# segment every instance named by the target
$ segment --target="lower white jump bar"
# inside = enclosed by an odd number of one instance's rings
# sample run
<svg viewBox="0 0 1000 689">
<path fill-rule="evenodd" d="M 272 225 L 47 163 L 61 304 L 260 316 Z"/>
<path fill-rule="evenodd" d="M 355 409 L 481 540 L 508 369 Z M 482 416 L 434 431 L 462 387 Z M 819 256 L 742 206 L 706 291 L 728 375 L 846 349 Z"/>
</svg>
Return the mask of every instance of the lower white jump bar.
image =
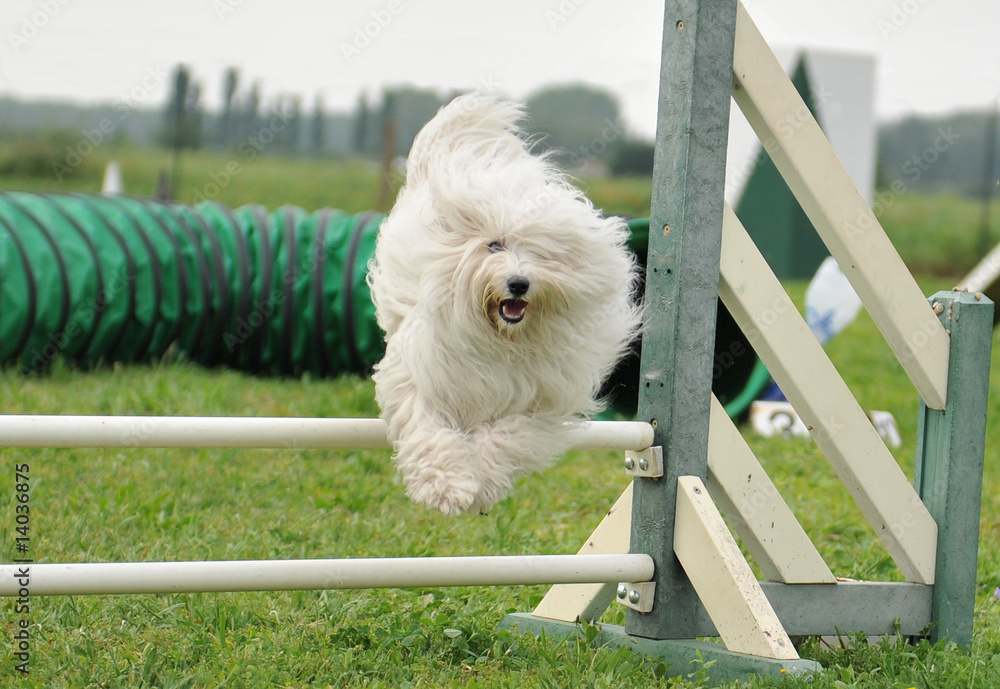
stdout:
<svg viewBox="0 0 1000 689">
<path fill-rule="evenodd" d="M 653 559 L 643 554 L 612 555 L 546 555 L 401 558 L 208 561 L 121 563 L 53 563 L 0 565 L 0 596 L 49 595 L 81 595 L 385 588 L 407 588 L 592 583 L 649 581 L 654 574 Z"/>
<path fill-rule="evenodd" d="M 107 416 L 35 415 L 0 415 L 0 447 L 81 448 L 85 447 L 206 448 L 389 449 L 386 425 L 381 419 L 262 417 Z M 649 424 L 642 422 L 593 421 L 580 424 L 572 449 L 591 450 L 644 450 L 653 442 L 653 430 Z"/>
</svg>

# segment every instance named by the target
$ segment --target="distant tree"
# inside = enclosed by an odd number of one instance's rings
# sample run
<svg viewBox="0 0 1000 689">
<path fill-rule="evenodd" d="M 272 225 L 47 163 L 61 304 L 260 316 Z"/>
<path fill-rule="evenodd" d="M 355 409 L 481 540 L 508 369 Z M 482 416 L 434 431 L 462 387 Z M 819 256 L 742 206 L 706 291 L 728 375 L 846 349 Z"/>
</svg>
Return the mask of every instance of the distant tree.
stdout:
<svg viewBox="0 0 1000 689">
<path fill-rule="evenodd" d="M 161 141 L 172 150 L 171 179 L 169 194 L 175 194 L 178 189 L 180 177 L 180 155 L 183 150 L 200 148 L 202 140 L 202 114 L 200 104 L 200 88 L 192 79 L 189 69 L 181 63 L 175 68 L 172 81 L 173 86 L 165 114 L 165 121 Z"/>
<path fill-rule="evenodd" d="M 992 165 L 988 159 L 988 124 L 992 113 L 986 110 L 953 113 L 939 116 L 910 116 L 904 119 L 882 124 L 878 132 L 878 168 L 877 184 L 879 188 L 892 190 L 894 194 L 910 191 L 932 192 L 948 190 L 972 197 L 982 197 L 984 188 L 983 177 L 985 169 L 1000 169 L 1000 151 L 995 150 Z"/>
<path fill-rule="evenodd" d="M 317 94 L 314 101 L 313 114 L 309 134 L 309 149 L 312 154 L 317 156 L 322 155 L 325 148 L 325 121 L 324 102 L 322 96 Z"/>
<path fill-rule="evenodd" d="M 277 101 L 276 111 L 281 114 L 281 118 L 284 123 L 283 128 L 275 132 L 275 138 L 280 148 L 288 152 L 298 152 L 301 136 L 301 123 L 302 113 L 301 96 L 284 96 Z"/>
<path fill-rule="evenodd" d="M 617 99 L 606 91 L 581 84 L 546 87 L 530 96 L 526 102 L 529 119 L 527 125 L 529 131 L 541 138 L 541 147 L 549 149 L 557 149 L 559 155 L 572 164 L 583 164 L 595 160 L 606 160 L 619 145 L 625 134 L 624 124 L 621 119 Z"/>
<path fill-rule="evenodd" d="M 224 74 L 223 93 L 223 109 L 220 121 L 220 129 L 218 143 L 223 146 L 228 146 L 234 138 L 234 100 L 239 86 L 239 73 L 235 67 L 228 67 Z"/>
<path fill-rule="evenodd" d="M 185 141 L 186 147 L 197 149 L 202 147 L 203 139 L 204 112 L 200 102 L 201 92 L 201 85 L 193 81 L 189 89 L 187 102 L 185 107 L 188 123 L 188 130 L 185 134 Z"/>
<path fill-rule="evenodd" d="M 383 101 L 380 116 L 381 129 L 380 133 L 381 161 L 381 175 L 379 187 L 376 199 L 375 209 L 381 212 L 388 212 L 393 184 L 392 177 L 393 161 L 396 149 L 397 137 L 398 115 L 395 92 L 388 91 L 383 94 Z"/>
<path fill-rule="evenodd" d="M 648 177 L 652 175 L 654 155 L 654 145 L 650 142 L 626 138 L 617 146 L 611 156 L 609 163 L 609 172 L 615 176 L 641 176 Z"/>
<path fill-rule="evenodd" d="M 410 87 L 397 87 L 383 90 L 381 118 L 384 133 L 385 123 L 392 119 L 394 134 L 393 154 L 398 155 L 406 155 L 409 151 L 416 134 L 436 113 L 443 103 L 441 98 L 435 91 Z"/>
<path fill-rule="evenodd" d="M 355 118 L 352 141 L 352 150 L 358 154 L 364 154 L 369 150 L 368 146 L 369 128 L 371 115 L 368 103 L 368 98 L 366 93 L 362 93 L 359 98 L 355 114 Z"/>
<path fill-rule="evenodd" d="M 200 148 L 202 140 L 202 115 L 200 103 L 200 86 L 192 80 L 190 70 L 182 64 L 175 68 L 172 80 L 173 87 L 167 104 L 161 143 L 175 150 Z"/>
<path fill-rule="evenodd" d="M 251 87 L 243 103 L 239 116 L 239 131 L 238 138 L 243 139 L 257 134 L 260 127 L 260 123 L 259 110 L 261 101 L 260 88 L 259 84 L 255 82 Z"/>
</svg>

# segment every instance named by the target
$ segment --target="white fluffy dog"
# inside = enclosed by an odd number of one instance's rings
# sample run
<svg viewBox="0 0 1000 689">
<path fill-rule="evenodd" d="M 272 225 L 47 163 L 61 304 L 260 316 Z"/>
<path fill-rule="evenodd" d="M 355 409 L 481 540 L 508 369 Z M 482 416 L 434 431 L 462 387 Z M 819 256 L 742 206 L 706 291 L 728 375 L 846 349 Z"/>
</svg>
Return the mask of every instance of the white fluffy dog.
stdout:
<svg viewBox="0 0 1000 689">
<path fill-rule="evenodd" d="M 381 228 L 368 276 L 379 324 L 386 334 L 387 353 L 375 369 L 376 396 L 395 450 L 396 462 L 412 500 L 450 514 L 486 510 L 508 492 L 515 476 L 548 466 L 570 446 L 573 427 L 600 407 L 594 395 L 639 329 L 640 309 L 632 302 L 637 270 L 625 246 L 628 231 L 621 219 L 606 218 L 544 158 L 531 154 L 517 124 L 524 117 L 521 106 L 481 95 L 465 95 L 445 106 L 418 134 L 407 162 L 407 181 Z"/>
</svg>

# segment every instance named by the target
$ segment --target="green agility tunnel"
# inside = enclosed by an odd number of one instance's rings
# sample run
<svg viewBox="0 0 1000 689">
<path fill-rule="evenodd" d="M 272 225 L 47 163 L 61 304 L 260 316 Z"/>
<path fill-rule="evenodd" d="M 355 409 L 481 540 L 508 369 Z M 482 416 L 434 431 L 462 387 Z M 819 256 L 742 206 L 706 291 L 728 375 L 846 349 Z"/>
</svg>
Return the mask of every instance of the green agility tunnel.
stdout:
<svg viewBox="0 0 1000 689">
<path fill-rule="evenodd" d="M 365 280 L 366 266 L 382 216 L 375 213 L 349 214 L 328 208 L 311 213 L 289 206 L 270 212 L 252 204 L 233 210 L 212 202 L 193 207 L 118 196 L 0 193 L 0 362 L 43 371 L 57 356 L 83 368 L 102 363 L 156 361 L 173 346 L 181 356 L 207 366 L 224 365 L 254 373 L 276 375 L 310 374 L 321 376 L 367 371 L 383 354 L 383 342 Z"/>
<path fill-rule="evenodd" d="M 119 196 L 2 192 L 0 196 L 0 363 L 35 371 L 45 370 L 57 357 L 84 368 L 104 363 L 157 361 L 169 351 L 205 366 L 225 366 L 255 374 L 333 376 L 349 372 L 368 373 L 385 351 L 365 278 L 382 214 L 321 209 L 311 213 L 289 205 L 270 212 L 253 204 L 233 210 L 213 202 L 190 206 Z M 720 303 L 713 389 L 732 417 L 741 414 L 770 379 L 751 348 Z M 638 393 L 639 361 L 637 348 L 617 369 L 605 387 L 619 413 L 634 414 Z M 629 221 L 632 251 L 645 258 L 648 235 L 648 219 Z"/>
</svg>

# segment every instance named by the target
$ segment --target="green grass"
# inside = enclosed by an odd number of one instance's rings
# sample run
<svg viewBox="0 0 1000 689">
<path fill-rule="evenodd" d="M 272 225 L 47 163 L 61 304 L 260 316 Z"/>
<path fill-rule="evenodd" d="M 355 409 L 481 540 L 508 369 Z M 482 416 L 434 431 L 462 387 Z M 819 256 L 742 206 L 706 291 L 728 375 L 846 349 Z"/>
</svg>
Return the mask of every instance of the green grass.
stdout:
<svg viewBox="0 0 1000 689">
<path fill-rule="evenodd" d="M 615 453 L 574 453 L 550 471 L 519 480 L 512 495 L 487 515 L 449 519 L 408 503 L 386 451 L 86 450 L 3 450 L 7 477 L 3 494 L 14 495 L 13 465 L 27 462 L 31 468 L 32 555 L 40 561 L 89 561 L 411 556 L 575 552 L 627 482 Z M 15 681 L 25 687 L 267 687 L 458 686 L 497 687 L 710 686 L 694 666 L 669 668 L 627 652 L 495 631 L 506 612 L 531 610 L 545 587 L 510 588 L 116 596 L 33 599 L 31 675 Z M 128 367 L 84 373 L 59 367 L 49 375 L 26 377 L 10 371 L 0 374 L 4 413 L 53 413 L 332 416 L 375 416 L 371 382 L 349 377 L 331 381 L 259 379 L 177 363 L 154 367 Z M 890 644 L 846 651 L 806 640 L 801 651 L 828 667 L 808 687 L 990 687 L 1000 685 L 1000 606 L 992 592 L 1000 582 L 1000 466 L 996 441 L 1000 426 L 1000 376 L 993 374 L 974 646 L 970 655 L 949 646 Z M 899 579 L 884 551 L 811 443 L 748 438 L 836 574 L 867 579 Z M 865 407 L 893 411 L 907 440 L 896 456 L 911 472 L 917 399 L 865 313 L 829 346 L 831 355 Z M 13 503 L 3 499 L 0 517 L 9 526 L 0 557 L 13 559 Z M 10 653 L 2 655 L 0 683 L 11 684 L 16 675 Z M 8 649 L 15 619 L 8 600 L 2 636 Z M 792 677 L 782 683 L 754 680 L 739 686 L 808 686 Z M 612 608 L 604 621 L 621 623 L 623 611 Z M 801 299 L 802 285 L 792 285 L 793 297 Z M 933 281 L 923 285 L 930 292 L 942 285 Z"/>
<path fill-rule="evenodd" d="M 878 217 L 887 233 L 911 271 L 920 274 L 960 278 L 967 274 L 982 256 L 979 247 L 982 222 L 982 202 L 947 193 L 927 195 L 910 193 L 892 198 Z M 992 203 L 988 247 L 992 249 L 1000 240 L 1000 199 Z"/>
<path fill-rule="evenodd" d="M 180 173 L 176 200 L 187 203 L 208 199 L 219 201 L 233 207 L 255 202 L 272 209 L 290 203 L 311 210 L 324 207 L 340 208 L 349 212 L 360 212 L 376 208 L 381 172 L 376 164 L 360 160 L 289 158 L 266 155 L 251 156 L 237 152 L 200 151 L 183 153 L 180 159 Z M 33 168 L 37 174 L 0 174 L 0 190 L 57 191 L 91 193 L 99 191 L 105 167 L 109 160 L 119 161 L 127 194 L 152 198 L 156 191 L 158 177 L 162 171 L 169 176 L 172 169 L 171 154 L 165 150 L 106 145 L 98 148 L 69 173 L 57 178 L 51 167 L 51 161 L 62 162 L 61 149 L 42 143 L 16 145 L 0 145 L 0 170 L 4 170 L 4 162 L 27 156 L 38 159 Z M 394 174 L 391 181 L 395 187 L 399 185 Z"/>
</svg>

